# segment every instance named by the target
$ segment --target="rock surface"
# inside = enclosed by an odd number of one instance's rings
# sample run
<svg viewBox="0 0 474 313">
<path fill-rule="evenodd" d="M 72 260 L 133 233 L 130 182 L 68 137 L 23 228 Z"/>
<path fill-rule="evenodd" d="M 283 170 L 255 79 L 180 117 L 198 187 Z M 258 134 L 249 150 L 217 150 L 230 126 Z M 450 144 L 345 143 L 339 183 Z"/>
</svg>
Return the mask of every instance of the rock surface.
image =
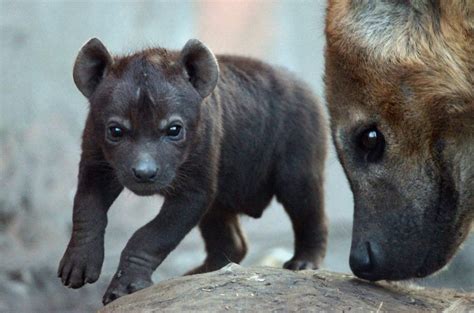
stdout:
<svg viewBox="0 0 474 313">
<path fill-rule="evenodd" d="M 330 272 L 322 270 L 297 272 L 267 267 L 255 267 L 245 268 L 235 264 L 230 264 L 221 270 L 211 273 L 182 277 L 162 282 L 133 294 L 120 298 L 100 310 L 99 313 L 119 312 L 189 312 L 202 311 L 225 312 L 291 312 L 302 311 L 381 312 L 385 311 L 398 312 L 432 311 L 441 312 L 474 312 L 474 293 L 462 293 L 449 290 L 425 289 L 397 283 L 370 283 L 359 280 L 349 275 Z"/>
</svg>

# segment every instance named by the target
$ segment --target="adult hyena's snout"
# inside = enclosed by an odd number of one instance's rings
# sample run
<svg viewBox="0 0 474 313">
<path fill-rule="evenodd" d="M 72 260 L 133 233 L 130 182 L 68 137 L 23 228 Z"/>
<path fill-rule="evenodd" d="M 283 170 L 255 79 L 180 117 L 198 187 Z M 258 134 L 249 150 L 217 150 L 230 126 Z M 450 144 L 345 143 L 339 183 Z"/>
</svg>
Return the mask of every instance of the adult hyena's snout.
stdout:
<svg viewBox="0 0 474 313">
<path fill-rule="evenodd" d="M 373 239 L 367 239 L 365 240 L 353 240 L 350 255 L 349 262 L 352 272 L 358 277 L 370 281 L 374 281 L 386 279 L 395 280 L 407 278 L 413 275 L 413 271 L 417 266 L 411 265 L 410 259 L 404 258 L 404 265 L 400 264 L 400 259 L 397 260 L 398 264 L 394 264 L 392 261 L 397 259 L 396 253 L 392 250 L 390 246 Z"/>
<path fill-rule="evenodd" d="M 387 247 L 375 240 L 368 240 L 364 241 L 353 242 L 350 254 L 349 262 L 352 272 L 358 277 L 366 280 L 373 281 L 388 279 L 402 279 L 411 275 L 412 269 L 411 267 L 404 268 L 400 266 L 394 268 L 394 264 L 390 264 L 390 259 L 396 257 L 390 255 L 390 247 Z"/>
<path fill-rule="evenodd" d="M 377 264 L 380 264 L 380 256 L 376 255 L 374 249 L 374 243 L 369 241 L 358 243 L 351 248 L 350 258 L 349 261 L 351 269 L 355 275 L 361 278 L 369 280 L 376 280 L 373 274 L 377 272 Z"/>
<path fill-rule="evenodd" d="M 376 209 L 371 209 L 356 207 L 353 229 L 353 234 L 349 262 L 351 269 L 356 276 L 363 279 L 372 281 L 383 280 L 400 280 L 414 277 L 425 276 L 440 268 L 426 261 L 434 253 L 438 253 L 432 239 L 435 228 L 429 215 L 418 211 L 417 206 L 389 206 L 380 204 Z"/>
</svg>

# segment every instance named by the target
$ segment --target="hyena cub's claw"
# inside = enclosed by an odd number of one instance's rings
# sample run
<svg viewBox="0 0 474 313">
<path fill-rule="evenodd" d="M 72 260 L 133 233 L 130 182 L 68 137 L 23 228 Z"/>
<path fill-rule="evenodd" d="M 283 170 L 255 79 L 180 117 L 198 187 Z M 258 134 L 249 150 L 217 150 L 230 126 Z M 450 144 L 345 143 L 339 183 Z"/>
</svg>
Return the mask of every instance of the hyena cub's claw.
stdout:
<svg viewBox="0 0 474 313">
<path fill-rule="evenodd" d="M 313 261 L 305 260 L 292 259 L 284 263 L 283 268 L 291 270 L 300 270 L 317 269 L 319 268 L 318 263 Z"/>
<path fill-rule="evenodd" d="M 124 274 L 120 273 L 115 275 L 102 299 L 103 304 L 106 305 L 111 302 L 121 297 L 135 292 L 153 285 L 153 283 L 150 277 L 141 277 L 138 275 L 132 273 L 128 274 Z"/>
</svg>

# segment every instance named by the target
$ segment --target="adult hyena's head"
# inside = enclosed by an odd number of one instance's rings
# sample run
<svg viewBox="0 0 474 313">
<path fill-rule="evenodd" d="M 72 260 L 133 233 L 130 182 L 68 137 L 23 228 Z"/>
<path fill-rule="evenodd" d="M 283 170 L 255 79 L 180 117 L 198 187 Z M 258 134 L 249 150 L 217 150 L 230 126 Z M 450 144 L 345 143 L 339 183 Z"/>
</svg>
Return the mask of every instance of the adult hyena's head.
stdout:
<svg viewBox="0 0 474 313">
<path fill-rule="evenodd" d="M 353 272 L 359 277 L 371 280 L 388 279 L 393 280 L 426 276 L 440 269 L 448 262 L 470 231 L 474 213 L 474 1 L 347 1 L 330 1 L 327 13 L 326 33 L 327 37 L 325 82 L 334 143 L 354 194 L 355 211 L 350 263 Z"/>
</svg>

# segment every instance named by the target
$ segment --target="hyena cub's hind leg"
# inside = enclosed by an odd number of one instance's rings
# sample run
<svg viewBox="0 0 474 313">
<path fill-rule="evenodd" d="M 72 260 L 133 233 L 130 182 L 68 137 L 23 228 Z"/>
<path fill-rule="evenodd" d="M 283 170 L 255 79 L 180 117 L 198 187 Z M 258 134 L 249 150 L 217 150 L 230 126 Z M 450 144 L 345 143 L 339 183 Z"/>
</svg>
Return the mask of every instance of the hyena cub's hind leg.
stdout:
<svg viewBox="0 0 474 313">
<path fill-rule="evenodd" d="M 200 232 L 205 242 L 207 256 L 203 264 L 192 270 L 186 273 L 186 275 L 196 274 L 218 270 L 231 262 L 236 263 L 240 263 L 245 256 L 247 251 L 247 246 L 245 238 L 240 228 L 239 219 L 237 214 L 229 213 L 211 209 L 202 219 L 199 225 Z"/>
<path fill-rule="evenodd" d="M 281 173 L 282 178 L 279 182 L 276 194 L 278 200 L 284 207 L 292 223 L 294 234 L 294 256 L 284 264 L 284 268 L 293 270 L 316 269 L 320 266 L 325 255 L 327 240 L 327 228 L 324 210 L 323 181 L 322 175 L 316 174 L 311 172 L 311 168 L 301 169 L 302 170 L 293 169 L 286 173 Z"/>
</svg>

